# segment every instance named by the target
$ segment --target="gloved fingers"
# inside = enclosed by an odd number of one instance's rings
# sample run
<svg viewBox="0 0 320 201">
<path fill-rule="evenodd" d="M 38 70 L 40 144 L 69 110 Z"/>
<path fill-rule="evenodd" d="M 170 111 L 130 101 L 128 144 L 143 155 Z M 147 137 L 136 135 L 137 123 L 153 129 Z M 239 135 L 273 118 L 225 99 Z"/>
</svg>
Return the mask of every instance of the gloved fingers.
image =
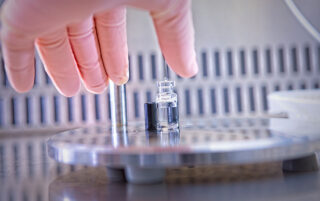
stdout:
<svg viewBox="0 0 320 201">
<path fill-rule="evenodd" d="M 80 78 L 76 63 L 68 38 L 67 30 L 64 28 L 51 33 L 50 33 L 38 38 L 36 42 L 39 53 L 44 65 L 47 72 L 53 81 L 54 84 L 60 93 L 66 96 L 73 96 L 79 91 L 80 87 Z"/>
<path fill-rule="evenodd" d="M 72 24 L 68 26 L 68 33 L 69 39 L 77 64 L 79 70 L 82 78 L 87 89 L 92 92 L 96 93 L 100 93 L 104 91 L 108 83 L 108 79 L 100 55 L 99 45 L 96 39 L 96 32 L 92 16 L 82 22 Z"/>
<path fill-rule="evenodd" d="M 120 7 L 104 12 L 96 14 L 95 18 L 97 33 L 102 59 L 108 75 L 111 80 L 115 83 L 119 85 L 124 84 L 128 81 L 128 53 L 126 31 L 126 9 L 123 7 Z"/>
<path fill-rule="evenodd" d="M 12 86 L 16 91 L 21 92 L 25 92 L 30 90 L 33 86 L 35 73 L 34 60 L 34 40 L 30 38 L 27 38 L 19 34 L 12 30 L 7 26 L 2 26 L 1 35 L 2 50 L 4 59 L 5 68 L 10 82 Z"/>
<path fill-rule="evenodd" d="M 153 7 L 149 14 L 151 14 L 156 31 L 160 47 L 165 58 L 169 66 L 178 74 L 183 77 L 190 77 L 195 75 L 198 71 L 198 66 L 196 60 L 196 56 L 194 44 L 194 32 L 191 9 L 191 0 L 167 0 L 165 6 L 159 4 L 158 8 L 154 8 L 154 5 L 150 5 Z"/>
</svg>

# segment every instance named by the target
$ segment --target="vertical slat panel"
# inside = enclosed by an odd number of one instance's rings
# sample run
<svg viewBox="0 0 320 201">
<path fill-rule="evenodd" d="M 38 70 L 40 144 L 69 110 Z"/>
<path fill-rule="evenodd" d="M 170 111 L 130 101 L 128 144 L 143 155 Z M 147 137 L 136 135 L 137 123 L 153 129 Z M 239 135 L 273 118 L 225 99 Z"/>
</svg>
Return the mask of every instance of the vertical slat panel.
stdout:
<svg viewBox="0 0 320 201">
<path fill-rule="evenodd" d="M 208 116 L 220 116 L 229 115 L 233 116 L 246 115 L 254 115 L 266 112 L 266 94 L 276 90 L 287 90 L 317 88 L 319 84 L 318 80 L 320 71 L 319 63 L 320 49 L 319 45 L 293 44 L 289 46 L 279 45 L 244 47 L 232 47 L 216 49 L 205 48 L 199 49 L 198 55 L 199 67 L 199 73 L 196 77 L 189 79 L 179 77 L 169 70 L 170 79 L 176 81 L 176 86 L 179 97 L 181 118 L 188 114 L 193 117 Z M 108 122 L 109 116 L 107 97 L 107 91 L 102 95 L 92 95 L 82 88 L 80 94 L 70 98 L 61 97 L 43 70 L 43 65 L 36 55 L 37 85 L 32 91 L 25 95 L 17 94 L 5 84 L 4 71 L 0 74 L 1 88 L 0 94 L 2 107 L 1 122 L 2 128 L 47 127 L 61 127 L 69 125 L 75 126 L 95 122 Z M 130 81 L 127 85 L 127 106 L 128 120 L 143 120 L 143 102 L 154 100 L 156 92 L 156 81 L 163 78 L 165 62 L 161 52 L 157 51 L 142 51 L 130 52 Z M 140 104 L 136 109 L 134 98 Z"/>
</svg>

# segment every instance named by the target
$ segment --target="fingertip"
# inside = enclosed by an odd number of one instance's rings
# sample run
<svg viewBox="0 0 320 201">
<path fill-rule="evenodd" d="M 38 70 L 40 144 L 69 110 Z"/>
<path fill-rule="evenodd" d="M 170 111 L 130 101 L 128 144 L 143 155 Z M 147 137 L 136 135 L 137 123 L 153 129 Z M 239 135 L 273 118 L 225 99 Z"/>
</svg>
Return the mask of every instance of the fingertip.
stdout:
<svg viewBox="0 0 320 201">
<path fill-rule="evenodd" d="M 33 88 L 34 83 L 32 82 L 28 82 L 30 83 L 22 84 L 22 85 L 14 83 L 15 84 L 12 84 L 15 91 L 17 91 L 19 93 L 25 93 L 29 91 Z"/>
<path fill-rule="evenodd" d="M 71 97 L 75 96 L 80 90 L 80 86 L 79 88 L 67 91 L 66 90 L 62 90 L 58 89 L 59 93 L 66 97 Z"/>
<path fill-rule="evenodd" d="M 92 69 L 88 71 L 84 69 L 82 69 L 82 73 L 81 75 L 83 83 L 87 91 L 88 91 L 95 94 L 100 94 L 104 92 L 108 85 L 108 77 L 105 73 L 104 71 L 99 71 L 103 68 L 101 67 L 97 67 L 99 68 L 95 68 L 96 70 L 92 70 L 94 69 L 93 67 Z"/>
<path fill-rule="evenodd" d="M 105 85 L 97 87 L 89 87 L 91 88 L 87 87 L 86 86 L 87 91 L 91 92 L 89 93 L 97 94 L 101 94 L 106 90 L 107 86 Z"/>
<path fill-rule="evenodd" d="M 92 93 L 93 94 L 103 94 L 107 88 L 107 86 L 102 87 L 104 88 L 96 88 L 92 89 L 94 88 L 89 89 L 91 88 L 86 88 L 88 92 Z"/>
<path fill-rule="evenodd" d="M 99 40 L 102 60 L 105 68 L 110 80 L 112 80 L 115 84 L 120 85 L 127 83 L 129 78 L 128 73 L 128 49 L 127 45 L 126 24 L 126 10 L 123 6 L 100 14 L 95 17 L 96 21 L 97 31 L 97 35 Z"/>
<path fill-rule="evenodd" d="M 13 88 L 15 88 L 13 89 L 19 93 L 24 93 L 30 91 L 33 87 L 34 83 L 33 80 L 29 79 L 31 80 L 23 80 L 26 82 L 20 82 L 22 81 L 17 82 L 13 82 L 11 83 Z"/>
<path fill-rule="evenodd" d="M 128 77 L 124 77 L 120 78 L 114 79 L 112 81 L 117 85 L 122 85 L 127 83 L 128 81 Z"/>
<path fill-rule="evenodd" d="M 158 38 L 159 44 L 163 54 L 169 66 L 179 75 L 186 78 L 189 78 L 197 74 L 198 70 L 198 66 L 196 60 L 196 56 L 194 42 L 194 30 L 192 18 L 191 8 L 191 1 L 178 0 L 176 1 L 172 1 L 166 6 L 164 8 L 157 11 L 152 11 L 151 13 L 155 27 Z"/>
<path fill-rule="evenodd" d="M 199 68 L 197 62 L 195 51 L 194 52 L 193 48 L 190 48 L 186 50 L 188 51 L 182 51 L 180 48 L 178 52 L 177 49 L 164 49 L 163 53 L 166 61 L 171 68 L 174 72 L 182 77 L 187 78 L 189 78 L 195 76 L 198 72 Z"/>
<path fill-rule="evenodd" d="M 4 66 L 9 80 L 11 85 L 14 90 L 20 93 L 24 93 L 28 91 L 33 88 L 34 82 L 35 73 L 34 58 L 34 45 L 33 40 L 28 40 L 24 38 L 6 30 L 1 30 L 1 42 L 2 54 L 4 62 Z"/>
<path fill-rule="evenodd" d="M 27 92 L 33 88 L 34 82 L 35 72 L 33 59 L 30 64 L 25 66 L 26 67 L 17 67 L 17 65 L 14 69 L 10 64 L 5 64 L 6 67 L 7 65 L 6 69 L 10 69 L 7 71 L 9 80 L 14 90 L 20 93 L 24 93 Z"/>
<path fill-rule="evenodd" d="M 119 72 L 109 75 L 110 79 L 117 85 L 122 85 L 127 83 L 129 79 L 129 74 L 128 67 L 125 67 L 123 71 L 122 69 L 122 72 Z"/>
<path fill-rule="evenodd" d="M 43 62 L 44 66 L 46 70 L 53 82 L 55 86 L 61 94 L 67 97 L 70 97 L 75 95 L 79 92 L 81 84 L 79 71 L 78 71 L 76 62 L 71 47 L 66 29 L 63 28 L 47 34 L 41 37 L 37 38 L 37 45 L 40 56 Z"/>
<path fill-rule="evenodd" d="M 190 65 L 180 69 L 183 70 L 179 73 L 178 74 L 183 77 L 186 78 L 190 78 L 194 76 L 198 73 L 199 69 L 198 65 L 196 61 L 197 60 L 193 60 L 191 64 Z"/>
<path fill-rule="evenodd" d="M 85 87 L 87 90 L 88 91 L 91 93 L 96 94 L 102 94 L 107 89 L 108 83 L 108 79 L 107 81 L 97 85 L 93 86 L 91 86 L 85 85 Z"/>
<path fill-rule="evenodd" d="M 80 90 L 81 82 L 80 84 L 80 80 L 77 76 L 76 78 L 67 80 L 64 79 L 63 81 L 58 78 L 55 78 L 54 84 L 57 89 L 59 92 L 61 94 L 67 97 L 71 97 L 77 94 Z M 56 84 L 59 83 L 63 83 L 63 85 L 61 84 Z"/>
</svg>

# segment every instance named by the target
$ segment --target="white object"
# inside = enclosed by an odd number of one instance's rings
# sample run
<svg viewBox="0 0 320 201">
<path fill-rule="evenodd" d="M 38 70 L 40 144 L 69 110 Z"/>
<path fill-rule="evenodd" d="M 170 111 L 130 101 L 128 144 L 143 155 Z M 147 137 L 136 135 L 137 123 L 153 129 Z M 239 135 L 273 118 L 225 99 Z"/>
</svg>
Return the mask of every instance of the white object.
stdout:
<svg viewBox="0 0 320 201">
<path fill-rule="evenodd" d="M 320 90 L 311 89 L 313 90 L 303 90 L 285 91 L 272 93 L 268 95 L 269 107 L 269 112 L 272 113 L 283 113 L 281 112 L 287 113 L 290 119 L 294 119 L 313 122 L 320 122 Z"/>
<path fill-rule="evenodd" d="M 309 136 L 320 135 L 320 90 L 313 90 L 303 90 L 285 91 L 272 93 L 268 95 L 269 107 L 269 113 L 273 114 L 282 113 L 286 113 L 289 119 L 283 119 L 275 118 L 270 120 L 270 129 L 280 131 L 294 135 L 301 132 L 303 129 L 304 134 Z"/>
</svg>

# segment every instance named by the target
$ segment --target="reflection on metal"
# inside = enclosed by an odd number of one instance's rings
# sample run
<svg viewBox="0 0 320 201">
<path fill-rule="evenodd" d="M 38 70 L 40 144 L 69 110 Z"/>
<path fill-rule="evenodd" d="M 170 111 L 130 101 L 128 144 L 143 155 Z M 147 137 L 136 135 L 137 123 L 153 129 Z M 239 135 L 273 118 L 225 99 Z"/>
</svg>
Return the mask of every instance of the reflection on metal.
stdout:
<svg viewBox="0 0 320 201">
<path fill-rule="evenodd" d="M 123 146 L 127 146 L 128 144 L 128 130 L 127 126 L 113 126 L 110 128 L 112 139 L 112 144 L 116 147 Z"/>
<path fill-rule="evenodd" d="M 189 200 L 186 198 L 193 198 L 197 200 L 212 200 L 213 196 L 219 200 L 256 200 L 257 195 L 272 200 L 285 200 L 292 195 L 287 192 L 294 192 L 303 200 L 311 200 L 318 201 L 320 194 L 320 172 L 313 172 L 306 174 L 291 174 L 283 177 L 280 164 L 277 168 L 262 164 L 257 165 L 237 166 L 230 165 L 218 166 L 187 167 L 168 169 L 166 179 L 169 185 L 164 184 L 158 185 L 136 185 L 113 183 L 109 184 L 110 178 L 106 174 L 105 167 L 99 168 L 89 168 L 76 165 L 69 165 L 59 164 L 48 158 L 45 146 L 47 137 L 42 135 L 16 138 L 0 138 L 0 201 L 8 201 L 29 200 L 56 201 L 68 198 L 72 201 L 95 200 L 151 200 L 155 197 L 164 200 L 165 195 L 170 195 L 170 200 Z M 267 126 L 266 121 L 254 120 L 228 120 L 218 119 L 211 123 L 211 129 L 227 130 L 225 135 L 216 135 L 216 141 L 262 140 L 269 137 L 267 133 L 257 132 L 259 128 Z M 105 130 L 99 129 L 88 129 L 87 134 L 93 131 L 104 136 Z M 14 165 L 20 170 L 19 178 L 15 176 Z M 243 134 L 236 134 L 229 131 L 238 128 Z M 33 169 L 32 179 L 29 175 L 29 168 Z M 29 145 L 33 147 L 29 156 L 28 151 Z M 198 174 L 200 170 L 194 171 L 198 168 L 202 169 L 203 174 Z M 128 129 L 129 133 L 139 128 Z M 179 140 L 187 140 L 181 136 Z M 208 122 L 203 121 L 204 125 Z M 200 122 L 196 123 L 201 126 Z"/>
<path fill-rule="evenodd" d="M 233 119 L 226 119 L 222 120 L 203 120 L 199 123 L 195 122 L 191 124 L 183 123 L 179 134 L 174 137 L 178 139 L 161 138 L 160 134 L 158 139 L 154 140 L 152 135 L 147 135 L 142 126 L 137 128 L 129 126 L 127 142 L 121 146 L 111 140 L 113 134 L 104 129 L 106 132 L 97 134 L 93 130 L 84 134 L 82 129 L 75 130 L 74 133 L 64 132 L 51 138 L 48 142 L 49 155 L 54 159 L 60 162 L 70 164 L 77 164 L 93 166 L 115 166 L 124 167 L 128 166 L 149 167 L 167 167 L 187 165 L 222 164 L 239 164 L 261 162 L 275 161 L 289 159 L 310 154 L 320 149 L 320 136 L 313 134 L 309 136 L 304 130 L 300 130 L 300 134 L 291 135 L 291 133 L 280 132 L 270 129 L 266 126 L 262 125 L 255 127 L 250 127 L 250 125 L 257 125 L 257 121 L 265 122 L 265 120 L 253 119 Z M 98 143 L 92 144 L 93 141 Z"/>
<path fill-rule="evenodd" d="M 111 81 L 109 81 L 110 99 L 111 121 L 111 126 L 112 140 L 114 145 L 117 146 L 122 146 L 127 144 L 127 124 L 126 103 L 126 87 L 127 86 L 123 85 L 118 86 Z"/>
<path fill-rule="evenodd" d="M 169 185 L 165 184 L 145 185 L 134 185 L 122 183 L 112 184 L 108 183 L 103 169 L 99 168 L 81 170 L 77 172 L 62 176 L 52 181 L 49 186 L 49 201 L 85 201 L 89 200 L 102 201 L 110 200 L 125 201 L 158 200 L 174 200 L 178 201 L 199 200 L 203 201 L 212 200 L 218 200 L 225 201 L 236 200 L 257 201 L 261 197 L 265 200 L 272 200 L 276 201 L 285 200 L 291 200 L 293 191 L 295 196 L 299 196 L 299 200 L 318 201 L 320 194 L 319 190 L 320 186 L 319 173 L 301 174 L 287 176 L 285 178 L 281 175 L 274 177 L 274 176 L 267 179 L 235 180 L 230 179 L 230 175 L 238 173 L 241 178 L 248 177 L 250 174 L 254 176 L 257 169 L 240 168 L 236 166 L 232 168 L 224 168 L 224 170 L 217 171 L 218 168 L 212 168 L 224 176 L 225 180 L 221 180 L 216 179 L 212 182 L 208 182 L 202 183 L 197 181 L 197 177 L 194 178 L 195 182 L 182 179 L 178 183 L 174 183 Z M 267 164 L 264 169 L 271 168 Z"/>
<path fill-rule="evenodd" d="M 166 174 L 166 169 L 161 167 L 159 168 L 160 167 L 143 168 L 135 166 L 129 166 L 125 168 L 125 171 L 126 179 L 129 183 L 136 184 L 145 184 L 143 185 L 150 184 L 154 184 L 163 182 Z"/>
<path fill-rule="evenodd" d="M 118 127 L 126 126 L 127 124 L 126 104 L 126 86 L 124 85 L 117 86 L 111 81 L 109 81 L 110 99 L 111 120 L 113 122 L 111 122 L 113 126 Z"/>
<path fill-rule="evenodd" d="M 146 133 L 146 144 L 153 145 L 154 145 L 173 146 L 178 145 L 180 140 L 180 132 L 179 128 L 175 128 L 177 129 L 173 129 L 166 131 L 145 131 Z"/>
</svg>

